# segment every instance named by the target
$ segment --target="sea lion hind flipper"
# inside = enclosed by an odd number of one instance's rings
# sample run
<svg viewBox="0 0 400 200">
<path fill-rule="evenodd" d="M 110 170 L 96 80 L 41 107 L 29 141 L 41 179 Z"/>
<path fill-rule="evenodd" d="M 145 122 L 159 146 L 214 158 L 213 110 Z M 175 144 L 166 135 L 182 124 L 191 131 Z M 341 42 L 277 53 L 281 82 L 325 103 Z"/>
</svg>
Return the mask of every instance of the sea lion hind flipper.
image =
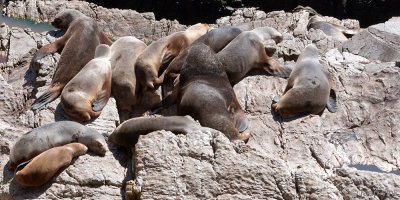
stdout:
<svg viewBox="0 0 400 200">
<path fill-rule="evenodd" d="M 102 111 L 102 110 L 106 105 L 109 99 L 110 95 L 110 94 L 103 90 L 101 90 L 98 94 L 97 98 L 96 99 L 92 104 L 92 110 L 96 112 L 101 111 Z"/>
<path fill-rule="evenodd" d="M 333 113 L 335 113 L 337 110 L 336 95 L 335 91 L 332 88 L 330 91 L 330 95 L 326 106 L 329 111 Z"/>
<path fill-rule="evenodd" d="M 235 128 L 240 132 L 241 132 L 245 131 L 248 127 L 248 119 L 242 109 L 236 109 L 233 117 L 234 117 L 233 121 L 234 119 Z"/>
<path fill-rule="evenodd" d="M 59 83 L 58 83 L 53 87 L 51 87 L 38 98 L 35 101 L 32 105 L 31 107 L 33 110 L 42 109 L 49 103 L 56 99 L 61 93 L 61 91 L 64 86 Z"/>
</svg>

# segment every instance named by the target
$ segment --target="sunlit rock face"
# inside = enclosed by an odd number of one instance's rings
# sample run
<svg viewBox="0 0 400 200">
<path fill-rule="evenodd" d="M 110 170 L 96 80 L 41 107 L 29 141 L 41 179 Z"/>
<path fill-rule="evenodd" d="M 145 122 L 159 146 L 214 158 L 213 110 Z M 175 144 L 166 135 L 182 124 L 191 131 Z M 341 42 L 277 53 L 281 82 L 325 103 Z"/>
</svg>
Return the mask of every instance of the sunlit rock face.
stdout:
<svg viewBox="0 0 400 200">
<path fill-rule="evenodd" d="M 0 38 L 2 51 L 7 52 L 8 62 L 0 64 L 0 142 L 1 148 L 0 161 L 1 173 L 0 199 L 50 199 L 71 198 L 94 199 L 122 199 L 125 194 L 125 183 L 131 179 L 134 183 L 127 188 L 145 199 L 351 199 L 380 198 L 400 199 L 399 176 L 392 173 L 372 172 L 345 167 L 349 165 L 373 165 L 386 172 L 399 169 L 400 101 L 400 69 L 395 62 L 372 56 L 379 53 L 379 48 L 366 54 L 343 51 L 345 44 L 363 45 L 371 43 L 371 37 L 365 37 L 362 32 L 345 42 L 338 41 L 319 30 L 307 29 L 309 13 L 303 11 L 294 13 L 281 11 L 265 12 L 251 8 L 236 10 L 232 15 L 220 18 L 210 26 L 214 28 L 226 25 L 237 25 L 247 22 L 253 27 L 272 26 L 282 33 L 284 39 L 280 44 L 268 43 L 268 48 L 275 49 L 272 57 L 284 64 L 294 68 L 296 59 L 307 44 L 313 43 L 319 48 L 319 61 L 332 75 L 338 103 L 337 113 L 331 113 L 326 110 L 320 115 L 309 115 L 284 121 L 271 111 L 272 97 L 282 94 L 287 83 L 286 79 L 271 76 L 262 72 L 254 71 L 234 85 L 234 91 L 249 120 L 250 140 L 246 143 L 231 143 L 222 133 L 194 132 L 184 135 L 178 135 L 165 131 L 158 131 L 141 137 L 132 151 L 108 143 L 108 150 L 104 158 L 91 153 L 76 158 L 69 167 L 60 171 L 49 183 L 37 188 L 22 188 L 13 178 L 13 173 L 7 169 L 10 150 L 19 137 L 33 128 L 56 121 L 69 119 L 63 111 L 58 98 L 41 111 L 32 111 L 30 107 L 37 95 L 48 87 L 60 56 L 58 52 L 47 56 L 30 65 L 34 52 L 39 48 L 56 40 L 59 35 L 51 33 L 38 33 L 25 29 L 0 26 Z M 62 8 L 74 8 L 97 20 L 103 31 L 116 38 L 127 35 L 133 35 L 145 41 L 152 41 L 182 29 L 187 27 L 175 21 L 163 20 L 157 21 L 152 13 L 140 13 L 130 10 L 109 9 L 85 2 L 73 1 L 16 1 L 8 3 L 7 14 L 19 17 L 32 16 L 34 20 L 48 21 Z M 84 125 L 94 128 L 105 137 L 115 129 L 119 119 L 114 98 L 110 98 L 100 117 Z M 363 30 L 376 35 L 387 35 L 380 40 L 390 45 L 396 45 L 397 32 L 378 24 Z M 360 27 L 357 20 L 341 20 L 331 17 L 324 17 L 325 20 L 352 29 Z M 165 113 L 177 114 L 172 108 Z M 396 23 L 389 20 L 386 24 Z"/>
</svg>

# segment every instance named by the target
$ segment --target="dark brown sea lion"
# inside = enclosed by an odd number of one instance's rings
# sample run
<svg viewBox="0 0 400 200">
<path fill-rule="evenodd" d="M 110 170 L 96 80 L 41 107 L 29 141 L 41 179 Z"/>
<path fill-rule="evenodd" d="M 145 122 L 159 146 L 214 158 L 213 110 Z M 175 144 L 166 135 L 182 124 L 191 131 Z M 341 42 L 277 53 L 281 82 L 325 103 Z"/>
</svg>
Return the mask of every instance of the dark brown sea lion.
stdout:
<svg viewBox="0 0 400 200">
<path fill-rule="evenodd" d="M 39 59 L 50 53 L 55 52 L 62 49 L 61 56 L 50 86 L 32 105 L 32 110 L 41 109 L 50 102 L 57 98 L 66 84 L 94 57 L 96 47 L 101 43 L 111 45 L 112 43 L 103 32 L 100 31 L 95 20 L 88 17 L 76 10 L 67 9 L 56 15 L 56 16 L 52 24 L 55 27 L 66 31 L 66 33 L 60 38 L 54 42 L 43 47 L 36 53 L 32 61 L 34 63 Z"/>
<path fill-rule="evenodd" d="M 160 130 L 164 130 L 173 132 L 176 134 L 186 134 L 197 130 L 204 131 L 208 131 L 212 132 L 216 130 L 209 128 L 201 126 L 188 116 L 170 116 L 166 117 L 162 116 L 163 117 L 144 117 L 134 118 L 126 121 L 117 127 L 113 132 L 108 138 L 108 141 L 118 145 L 129 147 L 133 147 L 137 142 L 140 135 L 145 135 L 151 132 Z"/>
<path fill-rule="evenodd" d="M 82 155 L 86 153 L 88 148 L 84 145 L 79 143 L 72 143 L 63 146 L 57 147 L 52 148 L 41 153 L 35 157 L 31 160 L 21 164 L 16 168 L 14 175 L 15 180 L 20 184 L 27 187 L 34 187 L 42 185 L 49 181 L 58 170 L 70 164 L 73 158 Z"/>
<path fill-rule="evenodd" d="M 154 42 L 145 49 L 142 53 L 137 59 L 135 66 L 135 70 L 137 81 L 142 87 L 147 88 L 153 89 L 162 83 L 162 81 L 159 77 L 159 71 L 160 67 L 167 66 L 179 53 L 183 49 L 189 46 L 193 42 L 208 31 L 209 27 L 207 24 L 201 24 L 199 23 L 189 27 L 186 31 L 182 31 L 174 33 L 166 37 L 160 39 Z"/>
<path fill-rule="evenodd" d="M 192 45 L 199 44 L 197 43 L 202 43 L 208 46 L 216 53 L 217 53 L 221 50 L 242 32 L 242 29 L 232 26 L 224 26 L 210 31 L 199 38 L 195 41 L 194 41 Z M 171 74 L 178 74 L 183 64 L 186 59 L 189 49 L 190 48 L 186 48 L 176 57 L 170 63 L 167 68 L 161 76 L 162 80 L 165 76 L 170 77 L 176 77 Z"/>
<path fill-rule="evenodd" d="M 136 80 L 135 67 L 135 63 L 137 58 L 146 47 L 146 44 L 136 38 L 132 36 L 128 36 L 119 38 L 111 47 L 111 54 L 112 80 L 112 93 L 116 101 L 117 106 L 119 114 L 120 120 L 122 122 L 129 119 L 133 106 L 137 105 L 140 101 L 140 97 L 138 89 Z"/>
<path fill-rule="evenodd" d="M 251 134 L 246 130 L 248 125 L 248 120 L 244 112 L 238 102 L 235 94 L 224 69 L 212 49 L 208 46 L 204 44 L 197 44 L 190 47 L 186 60 L 181 70 L 179 81 L 173 90 L 172 94 L 163 99 L 160 103 L 154 106 L 151 110 L 156 110 L 162 108 L 166 108 L 176 102 L 178 106 L 178 115 L 189 115 L 200 122 L 201 125 L 215 129 L 225 134 L 231 140 L 247 140 Z"/>
<path fill-rule="evenodd" d="M 112 73 L 110 60 L 111 56 L 111 49 L 108 45 L 100 44 L 96 49 L 94 59 L 87 63 L 77 75 L 70 80 L 63 90 L 61 96 L 61 103 L 65 112 L 76 121 L 81 123 L 84 121 L 88 121 L 92 118 L 100 116 L 102 110 L 108 101 L 111 93 L 111 83 Z"/>
<path fill-rule="evenodd" d="M 107 146 L 104 137 L 94 129 L 85 126 L 79 123 L 70 121 L 62 121 L 44 125 L 34 129 L 19 138 L 18 140 L 11 149 L 10 154 L 9 169 L 13 169 L 21 163 L 29 160 L 41 153 L 51 148 L 74 142 L 78 142 L 87 146 L 89 150 L 97 154 L 104 156 L 107 150 Z"/>
<path fill-rule="evenodd" d="M 334 91 L 332 88 L 332 79 L 330 73 L 323 69 L 318 60 L 318 50 L 313 44 L 309 44 L 303 51 L 297 61 L 296 65 L 288 79 L 288 83 L 283 93 L 280 98 L 276 97 L 274 99 L 275 103 L 272 106 L 273 110 L 283 118 L 288 118 L 296 116 L 303 113 L 319 114 L 326 106 L 330 112 L 336 112 L 336 96 Z"/>
<path fill-rule="evenodd" d="M 291 70 L 282 66 L 279 62 L 271 58 L 267 54 L 267 50 L 263 43 L 269 39 L 273 39 L 277 43 L 282 42 L 282 36 L 276 29 L 269 27 L 260 27 L 250 31 L 245 31 L 240 34 L 216 55 L 224 67 L 231 83 L 235 83 L 246 75 L 251 69 L 262 69 L 273 75 L 288 77 Z"/>
</svg>

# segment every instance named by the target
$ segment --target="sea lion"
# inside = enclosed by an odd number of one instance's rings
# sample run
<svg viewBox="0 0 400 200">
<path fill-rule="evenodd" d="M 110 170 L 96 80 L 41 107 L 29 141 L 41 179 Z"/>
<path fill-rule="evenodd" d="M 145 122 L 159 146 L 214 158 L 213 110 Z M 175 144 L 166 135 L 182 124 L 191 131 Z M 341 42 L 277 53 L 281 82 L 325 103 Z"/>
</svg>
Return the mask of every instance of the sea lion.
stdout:
<svg viewBox="0 0 400 200">
<path fill-rule="evenodd" d="M 330 112 L 336 112 L 336 95 L 332 87 L 332 79 L 330 73 L 323 69 L 318 60 L 318 50 L 313 44 L 309 44 L 303 51 L 298 59 L 294 68 L 288 80 L 287 86 L 280 98 L 276 97 L 274 99 L 275 102 L 272 106 L 273 110 L 283 118 L 289 118 L 304 113 L 319 114 L 326 106 Z"/>
<path fill-rule="evenodd" d="M 198 43 L 202 43 L 208 46 L 216 53 L 217 53 L 221 50 L 242 32 L 240 28 L 232 26 L 226 26 L 211 30 L 202 36 L 192 43 L 193 46 Z M 165 76 L 170 77 L 176 77 L 176 74 L 178 74 L 187 56 L 189 49 L 189 47 L 181 51 L 179 55 L 173 59 L 164 72 L 160 77 L 163 80 Z"/>
<path fill-rule="evenodd" d="M 100 44 L 96 49 L 94 58 L 84 66 L 78 74 L 70 80 L 63 90 L 61 96 L 61 103 L 64 110 L 68 115 L 78 122 L 89 121 L 91 118 L 100 116 L 102 110 L 108 101 L 111 93 L 111 83 L 112 73 L 110 60 L 111 54 L 111 49 L 108 45 Z"/>
<path fill-rule="evenodd" d="M 176 102 L 178 106 L 178 115 L 189 115 L 200 122 L 201 125 L 215 129 L 225 134 L 231 140 L 242 140 L 246 141 L 251 134 L 246 130 L 248 125 L 248 120 L 244 112 L 238 102 L 235 94 L 224 69 L 213 50 L 209 46 L 200 43 L 190 47 L 188 54 L 179 76 L 179 80 L 171 94 L 166 97 L 152 108 L 153 111 L 163 108 L 166 108 Z"/>
<path fill-rule="evenodd" d="M 102 156 L 106 154 L 107 146 L 104 137 L 94 129 L 85 126 L 76 122 L 68 121 L 62 121 L 44 125 L 34 129 L 20 137 L 11 149 L 10 154 L 9 169 L 14 169 L 19 164 L 31 159 L 37 155 L 51 148 L 74 142 L 78 142 L 86 145 L 89 149 L 91 151 Z"/>
<path fill-rule="evenodd" d="M 32 105 L 32 110 L 41 109 L 50 102 L 57 98 L 66 84 L 94 57 L 96 47 L 100 44 L 107 44 L 111 45 L 112 43 L 103 32 L 100 31 L 96 22 L 96 21 L 88 17 L 76 10 L 67 9 L 57 14 L 54 20 L 51 24 L 55 27 L 66 31 L 66 33 L 60 38 L 54 42 L 43 47 L 36 53 L 31 63 L 34 63 L 38 60 L 46 55 L 62 49 L 61 56 L 56 69 L 51 83 L 48 89 L 38 98 L 35 101 Z"/>
<path fill-rule="evenodd" d="M 17 182 L 23 186 L 28 187 L 34 187 L 42 185 L 49 181 L 58 170 L 69 165 L 74 157 L 82 155 L 86 153 L 88 148 L 84 145 L 79 143 L 72 143 L 63 146 L 57 147 L 52 148 L 41 153 L 35 157 L 31 160 L 21 164 L 15 169 L 14 177 Z"/>
<path fill-rule="evenodd" d="M 120 120 L 122 122 L 129 119 L 131 111 L 133 106 L 137 105 L 140 101 L 138 94 L 138 89 L 136 81 L 135 69 L 135 65 L 136 59 L 140 54 L 146 47 L 146 44 L 136 38 L 132 36 L 128 36 L 119 38 L 111 47 L 111 59 L 110 59 L 112 70 L 112 93 L 116 101 L 117 106 L 119 114 Z"/>
<path fill-rule="evenodd" d="M 179 53 L 183 49 L 189 46 L 190 44 L 208 31 L 209 27 L 207 24 L 201 24 L 199 23 L 189 27 L 186 31 L 182 31 L 174 33 L 166 37 L 160 39 L 154 42 L 146 48 L 138 58 L 137 58 L 135 66 L 135 71 L 138 83 L 144 88 L 154 89 L 154 88 L 162 83 L 162 81 L 159 77 L 159 69 L 162 69 L 168 65 Z"/>
<path fill-rule="evenodd" d="M 249 31 L 245 31 L 240 34 L 216 55 L 224 67 L 231 83 L 235 83 L 246 75 L 251 69 L 262 69 L 273 75 L 285 77 L 285 78 L 289 76 L 291 70 L 283 66 L 277 61 L 271 58 L 267 54 L 267 50 L 264 46 L 263 42 L 269 39 L 273 40 L 277 43 L 281 42 L 283 38 L 281 34 L 276 29 L 269 27 L 260 27 Z"/>
<path fill-rule="evenodd" d="M 215 130 L 210 128 L 204 127 L 201 126 L 188 116 L 170 116 L 166 117 L 162 116 L 163 117 L 142 117 L 130 119 L 119 125 L 108 138 L 108 141 L 118 145 L 129 147 L 133 147 L 137 142 L 140 135 L 144 135 L 154 131 L 163 130 L 170 131 L 176 134 L 186 134 L 197 130 L 215 132 Z"/>
<path fill-rule="evenodd" d="M 353 30 L 348 29 L 342 26 L 324 21 L 322 17 L 315 15 L 317 16 L 314 16 L 310 17 L 307 27 L 308 30 L 312 28 L 315 29 L 319 29 L 323 31 L 326 35 L 331 36 L 337 40 L 342 42 L 348 40 L 348 39 L 345 34 L 349 35 L 353 35 L 358 33 L 362 30 L 361 29 Z"/>
</svg>

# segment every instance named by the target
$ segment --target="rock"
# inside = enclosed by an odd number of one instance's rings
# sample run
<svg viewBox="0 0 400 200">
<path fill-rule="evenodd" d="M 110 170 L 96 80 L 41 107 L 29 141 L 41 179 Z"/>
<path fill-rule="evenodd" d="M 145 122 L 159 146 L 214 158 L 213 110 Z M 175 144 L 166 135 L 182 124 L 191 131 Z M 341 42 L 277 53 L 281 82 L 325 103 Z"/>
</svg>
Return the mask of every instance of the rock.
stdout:
<svg viewBox="0 0 400 200">
<path fill-rule="evenodd" d="M 393 18 L 386 22 L 371 26 L 359 33 L 354 36 L 349 40 L 342 45 L 342 50 L 348 52 L 365 57 L 372 60 L 378 60 L 386 62 L 394 61 L 400 58 L 400 28 L 398 28 L 400 24 L 400 18 Z"/>
<path fill-rule="evenodd" d="M 68 1 L 64 0 L 60 1 L 29 0 L 27 1 L 11 1 L 8 3 L 6 8 L 8 16 L 12 16 L 20 18 L 28 18 L 36 21 L 47 22 L 51 22 L 56 14 L 58 14 L 59 10 L 68 9 L 75 9 L 92 18 L 96 19 L 101 30 L 102 30 L 108 35 L 116 38 L 129 35 L 132 35 L 147 42 L 159 39 L 177 31 L 183 30 L 187 27 L 180 24 L 175 20 L 172 21 L 163 19 L 159 21 L 155 20 L 154 14 L 150 13 L 139 13 L 133 10 L 106 9 L 106 8 L 90 3 L 79 1 Z M 26 8 L 26 11 L 22 8 Z"/>
</svg>

